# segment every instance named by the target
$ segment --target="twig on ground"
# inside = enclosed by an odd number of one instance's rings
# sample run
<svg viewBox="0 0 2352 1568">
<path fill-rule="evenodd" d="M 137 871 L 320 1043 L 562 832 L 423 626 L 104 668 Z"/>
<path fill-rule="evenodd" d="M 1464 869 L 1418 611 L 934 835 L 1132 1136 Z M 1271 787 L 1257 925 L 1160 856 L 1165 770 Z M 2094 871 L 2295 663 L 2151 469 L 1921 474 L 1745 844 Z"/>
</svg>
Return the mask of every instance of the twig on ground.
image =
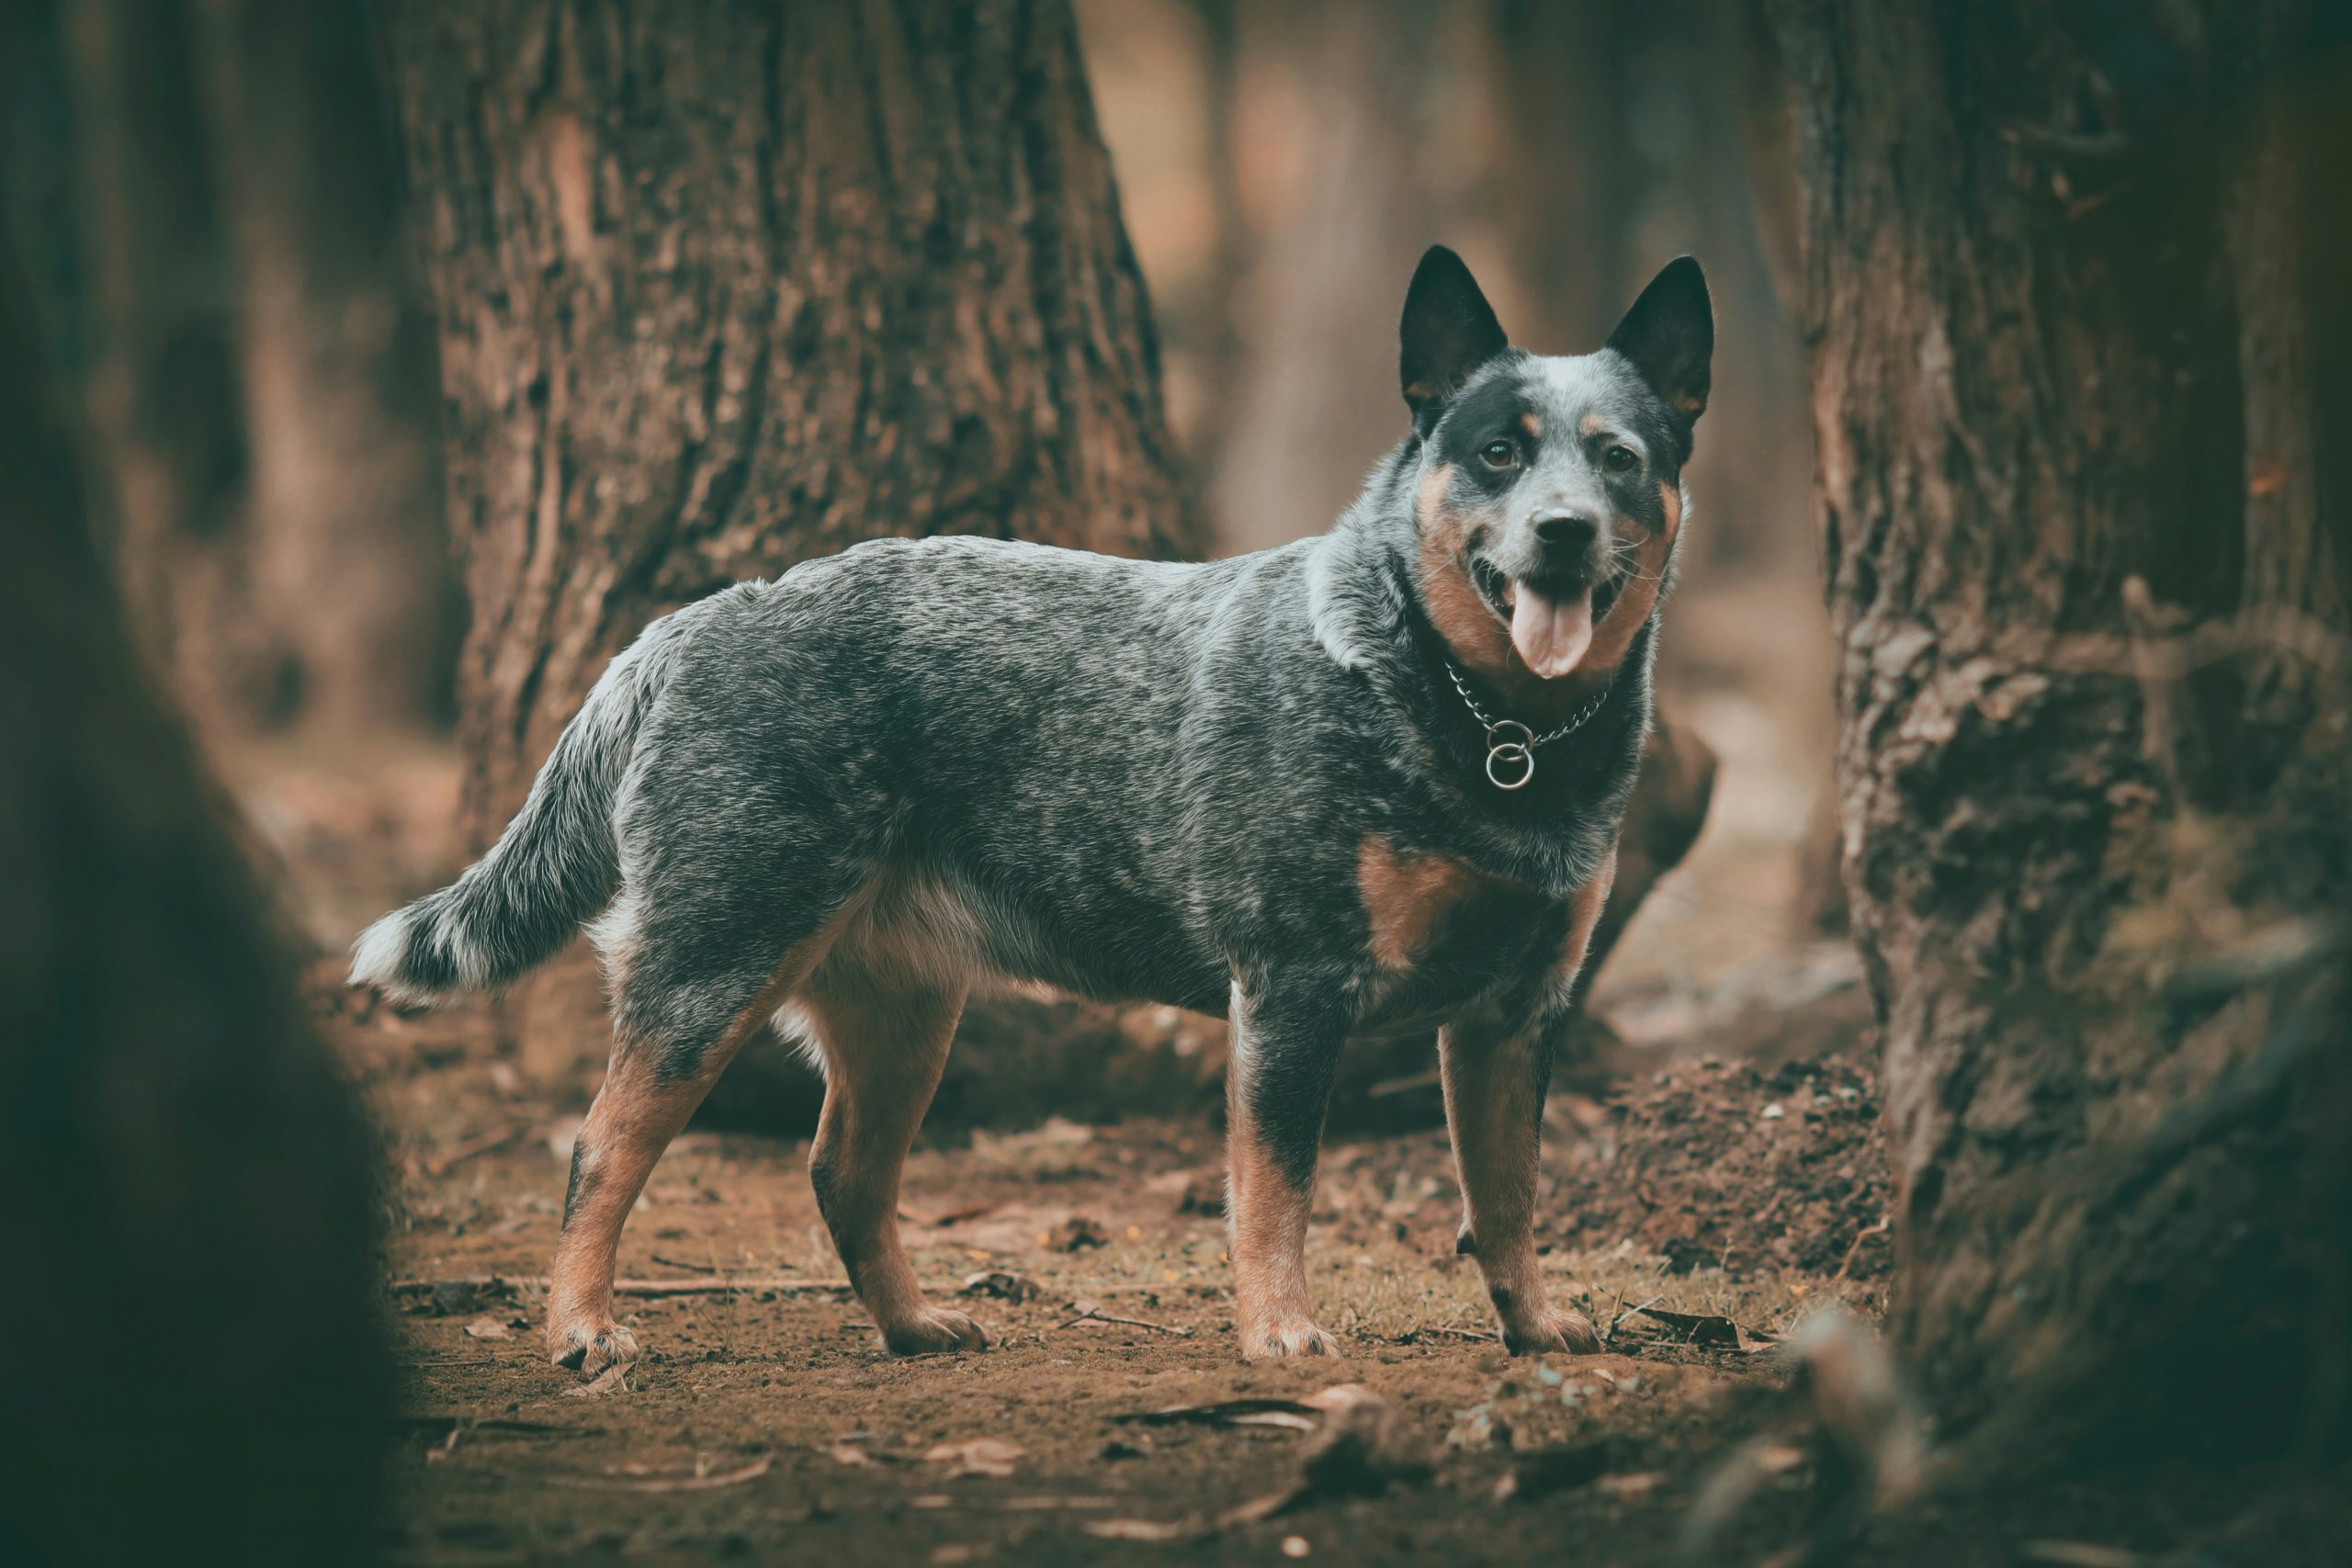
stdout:
<svg viewBox="0 0 2352 1568">
<path fill-rule="evenodd" d="M 1891 1230 L 1891 1215 L 1882 1217 L 1877 1224 L 1860 1230 L 1846 1250 L 1833 1279 L 1842 1280 L 1848 1277 L 1851 1265 L 1864 1242 L 1872 1235 L 1888 1234 Z"/>
<path fill-rule="evenodd" d="M 658 1493 L 712 1490 L 747 1483 L 766 1474 L 773 1464 L 773 1456 L 763 1455 L 735 1470 L 677 1475 L 632 1474 L 625 1471 L 595 1476 L 554 1473 L 545 1478 L 557 1485 L 580 1488 L 612 1489 L 643 1493 Z"/>
<path fill-rule="evenodd" d="M 503 1148 L 526 1136 L 533 1130 L 529 1125 L 518 1124 L 464 1142 L 447 1151 L 423 1158 L 418 1163 L 419 1169 L 426 1176 L 437 1178 L 463 1161 Z"/>
<path fill-rule="evenodd" d="M 717 1266 L 673 1258 L 659 1254 L 651 1254 L 650 1260 L 658 1264 L 684 1269 L 699 1274 L 717 1275 L 723 1271 Z"/>
<path fill-rule="evenodd" d="M 1072 1310 L 1076 1315 L 1057 1326 L 1066 1329 L 1086 1323 L 1096 1323 L 1140 1327 L 1182 1337 L 1191 1338 L 1193 1331 L 1190 1327 L 1166 1325 L 1137 1319 L 1114 1315 L 1105 1312 L 1099 1303 L 1080 1300 L 1072 1303 Z"/>
</svg>

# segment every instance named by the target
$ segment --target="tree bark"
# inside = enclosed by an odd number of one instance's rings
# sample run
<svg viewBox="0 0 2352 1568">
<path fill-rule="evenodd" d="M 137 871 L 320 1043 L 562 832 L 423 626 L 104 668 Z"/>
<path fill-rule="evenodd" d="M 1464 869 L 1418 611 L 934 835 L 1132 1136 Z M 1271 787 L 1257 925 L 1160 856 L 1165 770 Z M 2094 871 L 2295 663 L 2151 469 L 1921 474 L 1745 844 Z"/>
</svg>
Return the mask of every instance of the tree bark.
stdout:
<svg viewBox="0 0 2352 1568">
<path fill-rule="evenodd" d="M 0 1531 L 12 1560 L 55 1562 L 173 1561 L 198 1554 L 243 1563 L 368 1562 L 391 1394 L 374 1280 L 378 1198 L 371 1132 L 295 1003 L 290 963 L 193 748 L 151 692 L 90 528 L 68 401 L 40 374 L 13 269 L 0 265 L 0 1186 L 12 1195 L 9 1290 L 0 1292 L 0 1341 L 19 1348 L 0 1397 Z"/>
<path fill-rule="evenodd" d="M 170 671 L 176 694 L 200 721 L 249 728 L 275 702 L 276 673 L 258 628 L 266 618 L 245 576 L 251 457 L 237 346 L 234 270 L 196 73 L 188 68 L 195 35 L 184 7 L 98 0 L 65 9 L 62 20 L 72 92 L 72 144 L 88 324 L 91 423 L 110 483 L 98 496 L 100 527 L 120 576 L 134 633 L 154 669 Z"/>
<path fill-rule="evenodd" d="M 403 222 L 399 153 L 365 6 L 312 0 L 195 0 L 199 73 L 235 272 L 236 341 L 253 449 L 250 542 L 243 570 L 281 667 L 280 720 L 347 739 L 376 728 L 421 729 L 446 719 L 455 601 L 437 454 L 438 390 L 430 321 Z"/>
<path fill-rule="evenodd" d="M 1781 0 L 1775 21 L 1799 93 L 1814 414 L 1838 678 L 1844 882 L 1883 1028 L 1901 1240 L 1893 1328 L 1925 1379 L 1945 1428 L 1995 1470 L 2125 1447 L 2217 1442 L 2237 1455 L 2342 1427 L 2351 1204 L 2341 1130 L 2352 1117 L 2344 1024 L 2342 899 L 2351 883 L 2342 716 L 2352 486 L 2341 431 L 2351 314 L 2341 247 L 2352 209 L 2332 161 L 2346 142 L 2344 28 L 2321 4 L 2115 8 Z"/>
<path fill-rule="evenodd" d="M 203 728 L 230 738 L 263 728 L 319 726 L 346 736 L 388 724 L 413 728 L 442 717 L 453 600 L 435 454 L 435 390 L 419 287 L 406 270 L 394 148 L 383 123 L 381 86 L 361 7 L 277 0 L 95 0 L 86 6 L 27 7 L 14 36 L 29 47 L 57 28 L 74 91 L 64 134 L 77 175 L 67 186 L 87 279 L 46 267 L 35 280 L 72 344 L 86 336 L 92 421 L 105 451 L 112 553 L 144 648 Z"/>
<path fill-rule="evenodd" d="M 1156 349 L 1066 5 L 1057 0 L 788 6 L 737 2 L 654 14 L 579 0 L 481 6 L 458 0 L 400 0 L 390 8 L 391 58 L 441 326 L 452 515 L 473 618 L 459 670 L 467 816 L 478 840 L 496 833 L 604 663 L 656 615 L 723 586 L 886 534 L 981 533 L 1136 555 L 1185 555 L 1201 547 L 1161 412 Z"/>
</svg>

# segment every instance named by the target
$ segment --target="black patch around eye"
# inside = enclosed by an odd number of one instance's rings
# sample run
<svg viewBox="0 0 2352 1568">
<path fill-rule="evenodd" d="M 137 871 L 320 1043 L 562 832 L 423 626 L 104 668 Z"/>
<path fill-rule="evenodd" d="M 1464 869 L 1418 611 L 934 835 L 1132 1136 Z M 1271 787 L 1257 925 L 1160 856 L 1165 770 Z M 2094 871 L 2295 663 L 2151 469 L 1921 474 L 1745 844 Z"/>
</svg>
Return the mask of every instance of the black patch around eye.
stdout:
<svg viewBox="0 0 2352 1568">
<path fill-rule="evenodd" d="M 1476 386 L 1449 409 L 1437 438 L 1440 457 L 1471 477 L 1496 487 L 1507 485 L 1518 477 L 1519 464 L 1498 469 L 1487 462 L 1481 453 L 1498 439 L 1509 441 L 1522 462 L 1530 459 L 1537 443 L 1528 437 L 1521 421 L 1534 407 L 1512 376 L 1495 376 Z"/>
</svg>

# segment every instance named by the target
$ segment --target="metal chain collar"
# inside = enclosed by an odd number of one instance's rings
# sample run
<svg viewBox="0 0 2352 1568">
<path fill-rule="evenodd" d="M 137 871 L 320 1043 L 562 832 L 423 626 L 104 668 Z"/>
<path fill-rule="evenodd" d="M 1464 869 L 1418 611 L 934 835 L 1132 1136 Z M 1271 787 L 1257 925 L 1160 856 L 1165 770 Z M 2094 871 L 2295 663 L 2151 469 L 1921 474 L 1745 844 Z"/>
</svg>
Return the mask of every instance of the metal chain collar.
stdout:
<svg viewBox="0 0 2352 1568">
<path fill-rule="evenodd" d="M 1490 783 L 1501 790 L 1515 791 L 1531 784 L 1535 772 L 1534 749 L 1568 736 L 1583 727 L 1600 711 L 1613 685 L 1613 678 L 1558 728 L 1540 736 L 1520 721 L 1492 717 L 1474 696 L 1458 668 L 1451 660 L 1444 660 L 1451 682 L 1476 722 L 1485 729 L 1489 744 L 1485 771 Z"/>
</svg>

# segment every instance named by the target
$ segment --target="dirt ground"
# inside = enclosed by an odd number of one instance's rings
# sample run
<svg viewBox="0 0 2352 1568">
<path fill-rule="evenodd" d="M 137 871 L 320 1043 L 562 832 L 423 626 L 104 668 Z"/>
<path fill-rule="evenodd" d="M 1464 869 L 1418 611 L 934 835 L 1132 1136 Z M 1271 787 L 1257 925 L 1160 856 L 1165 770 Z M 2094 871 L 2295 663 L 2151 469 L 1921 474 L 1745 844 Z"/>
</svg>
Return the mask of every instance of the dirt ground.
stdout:
<svg viewBox="0 0 2352 1568">
<path fill-rule="evenodd" d="M 1322 1320 L 1347 1346 L 1345 1359 L 1247 1366 L 1232 1347 L 1214 1129 L 1163 1121 L 945 1134 L 912 1159 L 902 1210 L 919 1274 L 980 1318 L 995 1342 L 985 1354 L 892 1359 L 846 1291 L 806 1183 L 801 1143 L 691 1130 L 662 1163 L 623 1242 L 624 1315 L 646 1348 L 626 1380 L 591 1391 L 539 1352 L 539 1279 L 553 1244 L 573 1113 L 539 1097 L 500 1057 L 479 1010 L 405 1018 L 321 993 L 321 1010 L 391 1135 L 390 1292 L 404 1397 L 390 1550 L 399 1562 L 865 1561 L 879 1563 L 1519 1561 L 1796 1562 L 1837 1471 L 1794 1393 L 1786 1333 L 1810 1306 L 1831 1301 L 1867 1319 L 1879 1309 L 1888 1259 L 1871 1075 L 1846 1056 L 1761 1067 L 1687 1060 L 1600 1094 L 1555 1100 L 1547 1161 L 1547 1275 L 1609 1337 L 1602 1356 L 1513 1362 L 1500 1355 L 1473 1267 L 1452 1248 L 1459 1202 L 1437 1131 L 1333 1145 L 1324 1165 L 1309 1262 Z M 2056 1489 L 1998 1518 L 1924 1507 L 1867 1540 L 1857 1562 L 2138 1562 L 2242 1560 L 2161 1557 L 2211 1514 L 2188 1483 L 2163 1511 L 2089 1485 Z M 1713 1537 L 1693 1535 L 1731 1473 L 1755 1483 Z M 1272 1401 L 1243 1424 L 1189 1407 Z"/>
</svg>

